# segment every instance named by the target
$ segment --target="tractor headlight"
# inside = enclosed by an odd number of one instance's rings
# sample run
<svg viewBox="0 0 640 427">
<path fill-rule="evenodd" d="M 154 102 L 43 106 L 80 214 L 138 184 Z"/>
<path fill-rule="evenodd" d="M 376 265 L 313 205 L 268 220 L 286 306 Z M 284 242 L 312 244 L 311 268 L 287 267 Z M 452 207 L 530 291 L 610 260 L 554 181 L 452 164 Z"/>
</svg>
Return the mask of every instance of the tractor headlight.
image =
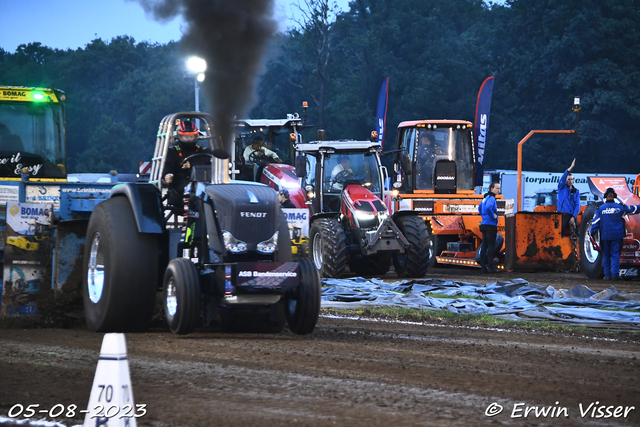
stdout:
<svg viewBox="0 0 640 427">
<path fill-rule="evenodd" d="M 272 254 L 277 248 L 278 232 L 276 231 L 274 235 L 269 239 L 265 241 L 258 243 L 257 247 L 257 251 L 260 253 L 265 254 Z"/>
<path fill-rule="evenodd" d="M 376 215 L 374 214 L 357 211 L 356 210 L 355 214 L 358 220 L 365 221 L 374 219 Z"/>
<path fill-rule="evenodd" d="M 245 242 L 236 239 L 231 233 L 227 231 L 223 231 L 223 236 L 224 240 L 225 248 L 232 253 L 237 254 L 245 253 L 247 250 L 247 246 Z"/>
<path fill-rule="evenodd" d="M 361 212 L 356 210 L 355 215 L 357 222 L 360 227 L 364 229 L 366 228 L 370 228 L 378 226 L 378 222 L 377 215 L 372 213 Z"/>
<path fill-rule="evenodd" d="M 381 222 L 387 219 L 389 216 L 387 211 L 382 211 L 378 213 L 378 215 L 380 222 Z"/>
</svg>

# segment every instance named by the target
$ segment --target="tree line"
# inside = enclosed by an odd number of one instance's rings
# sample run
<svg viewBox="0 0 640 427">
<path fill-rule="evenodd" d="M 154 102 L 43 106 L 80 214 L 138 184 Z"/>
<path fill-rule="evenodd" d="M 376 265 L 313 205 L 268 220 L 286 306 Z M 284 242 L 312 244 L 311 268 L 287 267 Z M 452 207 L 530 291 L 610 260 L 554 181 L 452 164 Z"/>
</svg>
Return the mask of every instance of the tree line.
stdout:
<svg viewBox="0 0 640 427">
<path fill-rule="evenodd" d="M 385 145 L 395 143 L 395 128 L 401 121 L 421 119 L 463 119 L 473 121 L 479 87 L 488 75 L 495 78 L 485 163 L 485 169 L 515 169 L 517 143 L 532 129 L 574 129 L 576 120 L 572 107 L 574 97 L 581 97 L 577 136 L 535 136 L 525 144 L 524 169 L 548 171 L 564 170 L 576 156 L 576 172 L 639 173 L 640 89 L 640 0 L 507 0 L 503 5 L 477 0 L 351 0 L 349 11 L 341 12 L 328 0 L 301 0 L 299 26 L 276 36 L 269 44 L 263 74 L 258 78 L 258 104 L 250 111 L 250 118 L 279 118 L 301 110 L 301 101 L 309 101 L 308 123 L 325 130 L 329 139 L 367 139 L 374 126 L 378 90 L 383 79 L 389 76 L 389 99 Z M 14 53 L 0 49 L 0 85 L 59 87 L 67 93 L 67 140 L 71 172 L 135 172 L 139 161 L 151 159 L 158 124 L 166 114 L 194 109 L 194 80 L 184 73 L 184 56 L 180 43 L 152 44 L 123 35 L 108 41 L 97 39 L 76 50 L 53 49 L 36 42 L 20 45 Z M 201 110 L 207 111 L 207 100 L 202 99 Z M 306 139 L 313 139 L 315 130 L 309 130 Z"/>
</svg>

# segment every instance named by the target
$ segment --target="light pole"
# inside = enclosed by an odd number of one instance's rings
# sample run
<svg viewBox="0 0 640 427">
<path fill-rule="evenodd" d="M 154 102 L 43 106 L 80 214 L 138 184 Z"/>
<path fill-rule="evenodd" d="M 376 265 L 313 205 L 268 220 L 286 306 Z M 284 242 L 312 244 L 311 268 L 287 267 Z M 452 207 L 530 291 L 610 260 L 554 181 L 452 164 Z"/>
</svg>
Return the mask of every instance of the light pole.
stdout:
<svg viewBox="0 0 640 427">
<path fill-rule="evenodd" d="M 206 61 L 199 57 L 193 56 L 188 58 L 186 62 L 186 67 L 188 71 L 194 78 L 195 104 L 195 111 L 199 113 L 199 82 L 204 81 L 205 77 L 204 73 L 207 67 Z"/>
</svg>

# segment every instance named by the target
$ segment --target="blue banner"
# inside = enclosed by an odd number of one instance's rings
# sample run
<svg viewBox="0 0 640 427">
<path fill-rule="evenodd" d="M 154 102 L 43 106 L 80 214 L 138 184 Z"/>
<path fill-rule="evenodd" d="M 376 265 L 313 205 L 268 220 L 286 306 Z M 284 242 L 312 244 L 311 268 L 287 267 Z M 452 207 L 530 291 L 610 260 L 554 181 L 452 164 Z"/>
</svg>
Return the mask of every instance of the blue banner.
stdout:
<svg viewBox="0 0 640 427">
<path fill-rule="evenodd" d="M 482 84 L 478 94 L 476 111 L 474 123 L 475 145 L 476 164 L 475 179 L 475 186 L 482 186 L 484 171 L 484 161 L 487 144 L 487 140 L 491 103 L 494 81 L 494 76 L 486 78 Z"/>
<path fill-rule="evenodd" d="M 383 82 L 380 89 L 378 101 L 377 112 L 376 128 L 377 134 L 377 141 L 384 147 L 384 137 L 386 120 L 386 116 L 388 100 L 388 86 L 389 78 L 387 77 Z"/>
</svg>

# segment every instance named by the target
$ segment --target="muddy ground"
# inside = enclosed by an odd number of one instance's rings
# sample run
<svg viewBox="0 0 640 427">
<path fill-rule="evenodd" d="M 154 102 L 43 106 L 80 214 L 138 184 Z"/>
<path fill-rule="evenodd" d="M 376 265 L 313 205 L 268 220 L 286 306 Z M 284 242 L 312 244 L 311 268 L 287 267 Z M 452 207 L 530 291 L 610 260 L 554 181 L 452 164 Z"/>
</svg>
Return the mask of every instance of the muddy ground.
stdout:
<svg viewBox="0 0 640 427">
<path fill-rule="evenodd" d="M 355 319 L 335 316 L 325 309 L 313 334 L 300 337 L 285 330 L 282 334 L 229 334 L 204 329 L 179 338 L 161 326 L 144 333 L 126 335 L 133 392 L 136 404 L 146 404 L 147 414 L 137 420 L 139 426 L 457 426 L 502 425 L 531 426 L 640 425 L 640 337 L 637 333 L 582 329 L 498 328 L 488 325 L 450 321 L 396 322 L 373 318 Z M 57 404 L 87 406 L 103 336 L 78 325 L 68 328 L 25 328 L 9 323 L 0 324 L 0 423 L 14 405 L 40 404 L 39 409 L 48 409 Z M 494 276 L 478 276 L 477 271 L 441 268 L 430 270 L 429 277 L 482 283 L 519 277 L 534 283 L 568 289 L 581 283 L 596 291 L 612 286 L 612 282 L 590 281 L 580 274 L 556 273 L 504 273 Z M 638 293 L 640 282 L 613 282 L 618 289 Z M 66 426 L 82 424 L 82 417 L 56 417 L 57 421 Z"/>
</svg>

